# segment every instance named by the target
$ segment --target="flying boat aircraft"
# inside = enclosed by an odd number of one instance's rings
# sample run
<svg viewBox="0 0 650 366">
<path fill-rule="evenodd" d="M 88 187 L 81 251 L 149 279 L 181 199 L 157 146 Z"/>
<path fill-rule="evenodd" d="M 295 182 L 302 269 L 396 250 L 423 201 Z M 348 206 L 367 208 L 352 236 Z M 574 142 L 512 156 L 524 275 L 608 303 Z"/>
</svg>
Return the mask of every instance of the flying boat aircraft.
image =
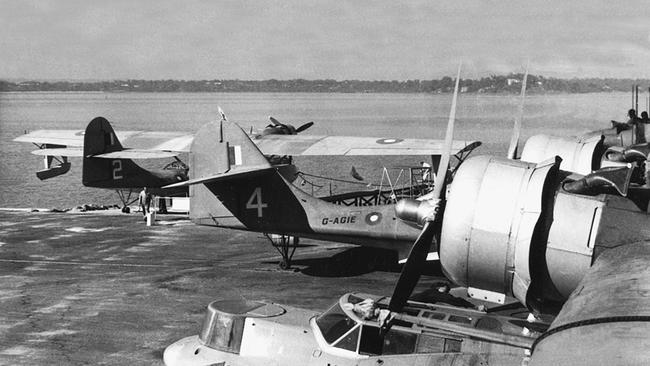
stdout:
<svg viewBox="0 0 650 366">
<path fill-rule="evenodd" d="M 604 168 L 585 176 L 560 169 L 561 158 L 555 157 L 540 164 L 491 156 L 478 156 L 467 159 L 456 172 L 449 194 L 445 196 L 447 164 L 450 155 L 458 82 L 458 76 L 446 137 L 446 153 L 442 155 L 437 174 L 441 184 L 423 200 L 405 199 L 395 206 L 391 221 L 408 223 L 420 229 L 390 299 L 363 295 L 345 295 L 332 308 L 321 315 L 285 307 L 260 303 L 212 303 L 201 335 L 180 340 L 166 349 L 164 359 L 167 365 L 208 364 L 249 365 L 284 364 L 326 365 L 425 365 L 447 363 L 470 365 L 488 364 L 573 365 L 644 365 L 650 357 L 648 334 L 650 330 L 650 244 L 650 231 L 638 229 L 649 227 L 650 217 L 633 197 L 627 197 L 632 166 Z M 438 253 L 443 272 L 454 283 L 465 288 L 470 297 L 495 303 L 495 307 L 483 312 L 464 312 L 456 308 L 448 309 L 436 304 L 418 304 L 408 301 L 418 281 L 427 256 L 432 250 Z M 207 174 L 188 180 L 187 185 L 205 185 L 210 192 L 223 194 L 220 184 L 235 178 L 258 177 L 270 170 L 237 130 L 222 124 L 226 146 L 213 145 L 217 156 L 233 146 L 242 149 L 241 161 L 215 158 Z M 533 314 L 557 314 L 548 328 L 532 320 L 531 324 L 490 315 L 507 297 L 515 298 Z M 273 213 L 272 203 L 253 193 L 234 200 L 247 202 L 251 207 L 239 206 L 251 219 L 263 222 L 265 209 Z M 218 136 L 220 129 L 213 125 L 204 131 Z M 297 202 L 307 198 L 298 195 Z M 204 143 L 197 139 L 197 147 Z"/>
<path fill-rule="evenodd" d="M 411 222 L 400 220 L 395 216 L 395 203 L 399 198 L 396 191 L 391 191 L 393 198 L 378 199 L 384 192 L 377 190 L 346 193 L 345 197 L 363 198 L 350 205 L 341 204 L 340 196 L 315 197 L 291 182 L 279 170 L 282 165 L 273 165 L 265 155 L 265 147 L 267 143 L 286 136 L 272 135 L 270 140 L 263 139 L 259 143 L 235 123 L 223 119 L 218 122 L 209 123 L 200 128 L 191 146 L 189 162 L 192 167 L 190 180 L 170 185 L 165 188 L 190 187 L 190 218 L 197 224 L 260 232 L 266 234 L 282 256 L 280 267 L 285 269 L 290 267 L 293 254 L 300 238 L 307 238 L 348 243 L 397 251 L 399 260 L 406 258 L 412 243 L 420 232 L 418 225 Z M 414 144 L 407 151 L 409 155 L 416 154 L 441 155 L 446 147 L 444 142 L 432 140 L 373 139 L 373 147 L 356 145 L 354 154 L 393 155 L 392 149 L 405 143 Z M 480 142 L 451 141 L 449 147 L 460 163 L 478 146 Z M 342 146 L 330 146 L 324 154 L 334 154 Z M 295 141 L 307 142 L 313 137 L 299 136 Z M 229 216 L 222 213 L 223 205 L 230 212 Z M 437 256 L 433 252 L 429 259 L 435 260 Z M 368 138 L 353 138 L 363 142 Z M 450 161 L 441 162 L 446 168 Z M 441 184 L 434 184 L 433 189 Z"/>
<path fill-rule="evenodd" d="M 187 179 L 190 167 L 178 157 L 190 150 L 195 135 L 181 132 L 145 131 L 115 131 L 105 118 L 97 117 L 90 122 L 85 131 L 71 130 L 37 130 L 18 137 L 14 141 L 34 143 L 39 149 L 31 153 L 44 157 L 45 169 L 35 173 L 39 179 L 45 180 L 67 173 L 71 167 L 70 157 L 83 157 L 82 181 L 85 186 L 116 190 L 123 204 L 123 211 L 128 212 L 128 205 L 133 202 L 132 195 L 144 187 L 153 188 L 152 192 L 157 195 L 183 193 L 188 188 L 168 190 L 161 187 Z M 309 135 L 298 134 L 312 126 L 315 122 L 308 122 L 297 127 L 283 123 L 270 116 L 271 123 L 260 131 L 250 131 L 248 135 L 266 158 L 287 180 L 292 181 L 297 177 L 297 171 L 292 158 L 298 156 L 335 156 L 412 155 L 439 156 L 442 143 L 438 140 Z M 172 162 L 160 169 L 152 170 L 145 168 L 132 160 L 174 158 Z M 457 141 L 458 150 L 468 152 L 481 143 Z M 224 112 L 219 108 L 220 117 L 227 122 Z"/>
</svg>

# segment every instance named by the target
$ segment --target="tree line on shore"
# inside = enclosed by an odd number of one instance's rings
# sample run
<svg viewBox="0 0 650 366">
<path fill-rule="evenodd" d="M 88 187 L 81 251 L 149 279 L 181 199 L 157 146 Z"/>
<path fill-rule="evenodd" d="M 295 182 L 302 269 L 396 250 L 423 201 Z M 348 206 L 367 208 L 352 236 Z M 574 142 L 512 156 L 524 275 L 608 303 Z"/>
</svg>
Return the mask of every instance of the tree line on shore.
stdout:
<svg viewBox="0 0 650 366">
<path fill-rule="evenodd" d="M 329 79 L 317 80 L 296 79 L 288 80 L 271 79 L 267 80 L 137 80 L 133 79 L 102 81 L 22 81 L 16 82 L 0 80 L 0 92 L 55 91 L 100 92 L 295 92 L 350 93 L 447 93 L 453 90 L 454 81 L 450 76 L 431 80 L 380 81 L 346 80 L 341 81 Z M 635 84 L 643 86 L 650 84 L 650 80 L 603 78 L 576 78 L 570 79 L 550 78 L 529 74 L 527 82 L 527 93 L 581 93 L 623 91 L 630 91 Z M 520 91 L 523 74 L 511 74 L 509 75 L 494 75 L 477 79 L 461 79 L 461 91 L 465 93 L 516 93 Z"/>
</svg>

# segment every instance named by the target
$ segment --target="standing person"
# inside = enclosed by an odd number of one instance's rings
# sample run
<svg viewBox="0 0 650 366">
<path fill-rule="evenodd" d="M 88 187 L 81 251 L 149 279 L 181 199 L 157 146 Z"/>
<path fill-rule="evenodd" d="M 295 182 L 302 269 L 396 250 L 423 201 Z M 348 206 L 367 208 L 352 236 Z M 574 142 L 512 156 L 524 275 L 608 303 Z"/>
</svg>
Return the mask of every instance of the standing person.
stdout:
<svg viewBox="0 0 650 366">
<path fill-rule="evenodd" d="M 643 111 L 641 114 L 641 122 L 645 124 L 646 124 L 650 123 L 650 119 L 648 113 L 649 112 Z"/>
<path fill-rule="evenodd" d="M 423 181 L 426 182 L 430 179 L 431 173 L 431 165 L 423 161 L 421 161 L 420 164 L 421 165 L 422 177 Z"/>
<path fill-rule="evenodd" d="M 645 126 L 650 120 L 648 120 L 648 114 L 645 110 L 641 114 L 641 118 L 637 118 L 635 126 L 636 126 L 636 143 L 645 143 L 647 142 L 646 137 Z"/>
<path fill-rule="evenodd" d="M 628 111 L 628 119 L 626 123 L 619 122 L 612 120 L 612 124 L 617 130 L 617 134 L 624 130 L 633 129 L 633 144 L 638 143 L 642 143 L 646 141 L 645 136 L 645 127 L 642 123 L 642 120 L 637 116 L 635 108 Z"/>
<path fill-rule="evenodd" d="M 141 208 L 144 218 L 145 222 L 146 220 L 146 215 L 149 213 L 150 209 L 151 199 L 151 195 L 148 191 L 147 187 L 144 187 L 142 191 L 140 192 L 139 197 L 139 204 Z"/>
<path fill-rule="evenodd" d="M 630 109 L 627 114 L 628 118 L 627 122 L 620 122 L 612 120 L 611 122 L 613 127 L 616 127 L 618 132 L 629 129 L 637 123 L 639 119 L 636 114 L 636 113 L 635 109 Z"/>
</svg>

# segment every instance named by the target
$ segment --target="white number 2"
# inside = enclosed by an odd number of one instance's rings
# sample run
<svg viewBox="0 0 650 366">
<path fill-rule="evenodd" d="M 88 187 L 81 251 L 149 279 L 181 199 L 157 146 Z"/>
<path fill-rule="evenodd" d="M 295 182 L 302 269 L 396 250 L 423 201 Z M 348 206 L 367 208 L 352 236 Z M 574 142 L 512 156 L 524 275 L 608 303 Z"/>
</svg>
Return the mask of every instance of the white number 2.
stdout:
<svg viewBox="0 0 650 366">
<path fill-rule="evenodd" d="M 122 164 L 121 160 L 114 160 L 112 161 L 113 169 L 113 180 L 118 180 L 123 178 L 122 173 L 121 175 L 122 169 Z"/>
<path fill-rule="evenodd" d="M 257 187 L 253 192 L 246 204 L 246 209 L 257 209 L 257 217 L 260 218 L 263 216 L 263 209 L 269 206 L 262 201 L 262 196 L 261 187 Z"/>
</svg>

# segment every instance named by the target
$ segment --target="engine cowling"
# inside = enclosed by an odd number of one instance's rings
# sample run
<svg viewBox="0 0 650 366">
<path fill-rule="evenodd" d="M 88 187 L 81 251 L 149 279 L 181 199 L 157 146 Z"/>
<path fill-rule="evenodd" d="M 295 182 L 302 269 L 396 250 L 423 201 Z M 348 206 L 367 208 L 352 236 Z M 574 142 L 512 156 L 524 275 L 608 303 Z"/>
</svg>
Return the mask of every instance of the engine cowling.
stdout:
<svg viewBox="0 0 650 366">
<path fill-rule="evenodd" d="M 442 228 L 440 251 L 441 264 L 445 273 L 452 281 L 467 287 L 471 296 L 500 303 L 504 303 L 505 295 L 515 296 L 524 304 L 532 281 L 529 257 L 536 238 L 536 227 L 543 212 L 543 192 L 548 179 L 554 179 L 560 163 L 559 159 L 540 165 L 499 158 L 482 156 L 467 160 L 457 172 L 447 201 Z"/>
<path fill-rule="evenodd" d="M 596 169 L 600 168 L 601 158 L 605 149 L 603 143 L 603 136 L 597 136 L 585 139 L 560 137 L 544 135 L 536 135 L 529 138 L 524 146 L 521 156 L 521 160 L 534 163 L 540 163 L 557 155 L 562 158 L 561 169 L 585 175 Z"/>
<path fill-rule="evenodd" d="M 439 252 L 442 269 L 449 279 L 467 288 L 470 296 L 494 302 L 503 302 L 506 296 L 513 296 L 530 308 L 543 312 L 555 312 L 578 285 L 595 258 L 603 251 L 612 247 L 645 239 L 649 235 L 635 228 L 648 226 L 650 220 L 632 201 L 620 196 L 603 194 L 589 195 L 568 192 L 563 187 L 563 181 L 570 180 L 569 173 L 559 170 L 559 159 L 537 165 L 524 162 L 491 157 L 475 157 L 465 161 L 456 173 L 445 208 Z"/>
</svg>

